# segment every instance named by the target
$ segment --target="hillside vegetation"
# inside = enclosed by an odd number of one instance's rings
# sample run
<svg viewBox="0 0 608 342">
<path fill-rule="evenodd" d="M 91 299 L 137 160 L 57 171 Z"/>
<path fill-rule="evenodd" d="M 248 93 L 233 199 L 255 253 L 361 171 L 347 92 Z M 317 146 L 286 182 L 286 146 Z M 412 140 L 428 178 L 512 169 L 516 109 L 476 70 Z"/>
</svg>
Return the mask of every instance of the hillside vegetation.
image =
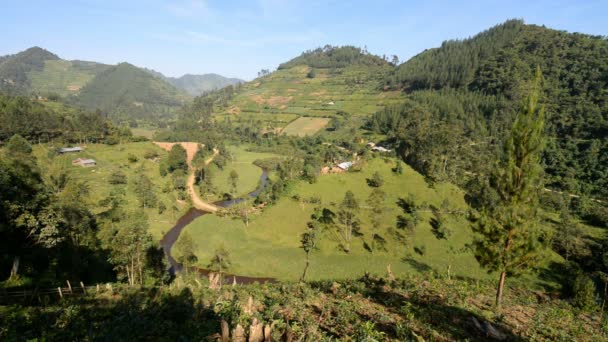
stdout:
<svg viewBox="0 0 608 342">
<path fill-rule="evenodd" d="M 118 120 L 156 119 L 173 116 L 176 110 L 184 104 L 188 97 L 180 93 L 175 87 L 128 63 L 122 63 L 103 71 L 81 89 L 74 102 L 91 110 L 98 109 L 109 114 L 111 118 Z"/>
<path fill-rule="evenodd" d="M 425 51 L 398 67 L 394 75 L 387 79 L 387 84 L 397 88 L 403 88 L 418 106 L 391 109 L 392 113 L 381 114 L 382 120 L 397 116 L 410 120 L 415 116 L 419 120 L 428 121 L 432 130 L 451 133 L 438 141 L 432 138 L 434 132 L 415 129 L 398 133 L 394 124 L 377 123 L 376 131 L 403 136 L 399 140 L 404 157 L 412 162 L 418 169 L 432 176 L 457 179 L 449 174 L 457 169 L 478 172 L 484 171 L 461 162 L 463 156 L 481 165 L 485 163 L 483 156 L 480 161 L 477 156 L 494 154 L 492 146 L 502 139 L 529 88 L 530 82 L 536 68 L 540 68 L 543 75 L 543 101 L 549 114 L 547 128 L 550 138 L 543 160 L 549 179 L 548 186 L 555 189 L 595 197 L 608 198 L 608 94 L 605 90 L 608 86 L 608 41 L 603 37 L 563 32 L 512 20 L 465 40 L 444 42 L 441 47 Z M 427 163 L 443 164 L 446 159 L 448 166 L 439 169 Z M 407 148 L 414 145 L 427 147 L 421 150 Z M 414 161 L 425 158 L 427 165 Z M 429 154 L 428 146 L 436 146 Z M 413 141 L 424 135 L 423 141 Z"/>
</svg>

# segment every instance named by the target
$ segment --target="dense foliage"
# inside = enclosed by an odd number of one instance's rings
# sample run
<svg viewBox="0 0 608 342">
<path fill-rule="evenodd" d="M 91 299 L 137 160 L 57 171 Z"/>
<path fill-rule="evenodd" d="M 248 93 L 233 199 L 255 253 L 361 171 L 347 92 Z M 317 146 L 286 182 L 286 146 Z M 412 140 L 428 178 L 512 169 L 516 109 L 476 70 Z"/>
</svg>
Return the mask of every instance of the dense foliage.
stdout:
<svg viewBox="0 0 608 342">
<path fill-rule="evenodd" d="M 305 65 L 314 68 L 341 68 L 353 65 L 374 66 L 385 65 L 389 63 L 377 56 L 373 55 L 362 49 L 352 46 L 348 46 L 336 47 L 327 45 L 322 48 L 306 51 L 300 56 L 280 65 L 277 69 L 285 69 L 300 65 Z"/>
<path fill-rule="evenodd" d="M 547 128 L 550 138 L 543 160 L 548 174 L 548 185 L 552 188 L 589 196 L 608 197 L 608 139 L 608 61 L 605 57 L 608 53 L 608 41 L 602 37 L 566 33 L 511 20 L 467 40 L 446 42 L 439 48 L 426 51 L 398 67 L 388 84 L 408 90 L 409 98 L 421 105 L 421 110 L 430 112 L 433 116 L 432 125 L 443 125 L 458 132 L 457 136 L 463 136 L 468 144 L 489 146 L 502 140 L 505 131 L 513 121 L 513 115 L 527 90 L 535 68 L 540 67 L 544 75 L 543 99 L 548 115 Z M 408 109 L 389 109 L 389 111 L 401 111 L 404 117 L 411 116 Z M 426 155 L 426 161 L 443 159 L 435 154 Z M 444 149 L 449 149 L 454 144 L 437 142 Z M 458 158 L 459 152 L 452 148 L 451 159 Z M 381 132 L 392 131 L 381 126 Z"/>
<path fill-rule="evenodd" d="M 186 101 L 187 97 L 178 91 L 175 87 L 143 70 L 127 63 L 122 63 L 103 71 L 81 89 L 79 95 L 71 100 L 75 103 L 91 110 L 100 110 L 116 121 L 126 121 L 147 119 L 149 120 L 172 116 Z"/>
<path fill-rule="evenodd" d="M 28 78 L 28 73 L 34 70 L 43 70 L 45 60 L 57 60 L 59 57 L 39 47 L 33 47 L 15 55 L 5 56 L 0 60 L 0 92 L 27 95 L 30 85 L 30 81 Z"/>
<path fill-rule="evenodd" d="M 128 138 L 131 134 L 128 128 L 124 129 L 118 128 L 113 125 L 99 113 L 85 111 L 59 105 L 55 106 L 46 105 L 45 103 L 31 100 L 27 98 L 18 96 L 6 96 L 0 95 L 0 141 L 5 141 L 16 133 L 33 142 L 49 142 L 57 140 L 68 142 L 104 142 L 113 143 L 118 142 L 121 137 Z"/>
</svg>

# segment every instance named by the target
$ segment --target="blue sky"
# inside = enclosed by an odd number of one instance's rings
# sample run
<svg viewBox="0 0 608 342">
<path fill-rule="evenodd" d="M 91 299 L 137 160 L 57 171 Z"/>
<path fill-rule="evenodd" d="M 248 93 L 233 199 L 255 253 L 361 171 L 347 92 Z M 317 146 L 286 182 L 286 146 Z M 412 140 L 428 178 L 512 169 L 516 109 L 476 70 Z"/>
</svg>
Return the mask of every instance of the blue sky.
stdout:
<svg viewBox="0 0 608 342">
<path fill-rule="evenodd" d="M 380 55 L 398 55 L 401 60 L 405 60 L 427 48 L 437 47 L 446 39 L 466 38 L 510 18 L 523 18 L 527 23 L 543 25 L 556 29 L 608 36 L 608 0 L 544 1 L 437 1 L 377 0 L 373 1 L 263 0 L 244 1 L 184 0 L 0 0 L 2 15 L 0 26 L 3 35 L 0 45 L 0 55 L 15 53 L 35 45 L 48 49 L 65 59 L 91 60 L 112 64 L 124 61 L 154 69 L 170 76 L 215 72 L 226 76 L 252 79 L 261 68 L 274 69 L 282 62 L 299 55 L 302 51 L 327 44 L 365 46 L 370 52 Z"/>
</svg>

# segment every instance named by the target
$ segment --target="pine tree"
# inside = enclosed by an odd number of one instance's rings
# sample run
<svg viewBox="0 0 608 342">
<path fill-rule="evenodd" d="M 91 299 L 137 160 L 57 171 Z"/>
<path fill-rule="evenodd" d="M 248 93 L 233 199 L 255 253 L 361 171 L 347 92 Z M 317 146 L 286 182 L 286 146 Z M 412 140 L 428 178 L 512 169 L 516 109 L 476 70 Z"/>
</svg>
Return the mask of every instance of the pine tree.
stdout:
<svg viewBox="0 0 608 342">
<path fill-rule="evenodd" d="M 343 243 L 343 248 L 346 253 L 350 252 L 350 245 L 353 235 L 358 233 L 360 226 L 360 221 L 357 215 L 359 209 L 359 205 L 353 193 L 349 190 L 345 194 L 343 201 L 340 206 L 337 216 L 338 216 L 338 231 Z"/>
<path fill-rule="evenodd" d="M 496 295 L 496 305 L 500 308 L 506 276 L 516 276 L 535 266 L 540 260 L 544 246 L 543 232 L 537 225 L 538 196 L 542 188 L 542 168 L 540 164 L 540 157 L 545 143 L 544 132 L 544 107 L 539 105 L 541 75 L 538 69 L 532 91 L 524 102 L 508 138 L 505 142 L 503 156 L 497 163 L 491 175 L 489 184 L 498 197 L 498 201 L 492 204 L 486 203 L 481 209 L 480 215 L 471 228 L 477 235 L 473 243 L 475 257 L 482 267 L 486 268 L 489 272 L 498 271 L 500 275 Z"/>
</svg>

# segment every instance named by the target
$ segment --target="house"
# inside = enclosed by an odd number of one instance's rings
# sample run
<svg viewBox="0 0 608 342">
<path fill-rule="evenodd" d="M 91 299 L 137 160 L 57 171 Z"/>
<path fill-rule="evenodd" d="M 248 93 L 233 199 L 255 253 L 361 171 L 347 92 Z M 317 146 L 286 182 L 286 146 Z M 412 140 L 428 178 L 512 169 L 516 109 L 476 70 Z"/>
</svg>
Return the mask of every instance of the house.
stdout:
<svg viewBox="0 0 608 342">
<path fill-rule="evenodd" d="M 374 151 L 386 153 L 387 152 L 391 152 L 391 150 L 380 146 L 376 146 L 371 149 Z"/>
<path fill-rule="evenodd" d="M 342 162 L 337 165 L 337 167 L 345 171 L 346 171 L 352 167 L 353 166 L 353 162 Z"/>
<path fill-rule="evenodd" d="M 369 142 L 368 141 L 367 146 L 372 148 L 375 147 L 375 143 L 373 142 Z"/>
<path fill-rule="evenodd" d="M 82 152 L 83 150 L 83 148 L 78 146 L 76 147 L 64 147 L 59 149 L 58 152 L 62 154 L 67 153 L 73 153 Z"/>
<path fill-rule="evenodd" d="M 96 166 L 96 161 L 92 159 L 88 159 L 78 158 L 72 161 L 73 166 L 74 165 L 76 165 L 84 167 L 91 167 Z"/>
</svg>

